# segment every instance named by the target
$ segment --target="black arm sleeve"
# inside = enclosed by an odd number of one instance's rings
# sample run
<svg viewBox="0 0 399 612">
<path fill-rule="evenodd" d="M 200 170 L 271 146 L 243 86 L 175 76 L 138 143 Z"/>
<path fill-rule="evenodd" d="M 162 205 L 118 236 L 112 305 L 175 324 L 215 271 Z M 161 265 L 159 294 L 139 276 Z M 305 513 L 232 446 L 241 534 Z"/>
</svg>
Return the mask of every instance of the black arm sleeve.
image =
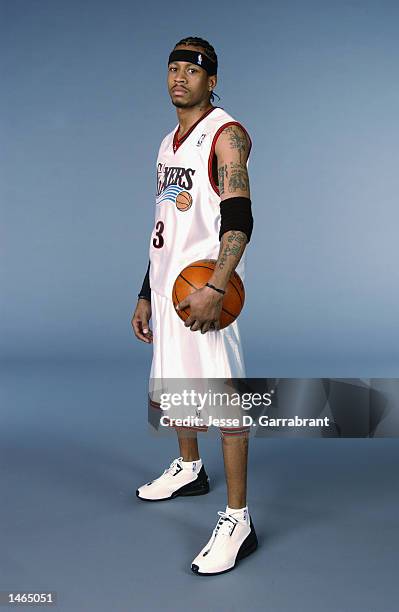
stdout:
<svg viewBox="0 0 399 612">
<path fill-rule="evenodd" d="M 220 202 L 221 222 L 219 236 L 219 242 L 221 239 L 223 234 L 227 231 L 236 230 L 244 232 L 247 236 L 247 243 L 249 243 L 251 236 L 254 224 L 251 207 L 251 202 L 250 198 L 238 196 L 240 197 L 232 197 Z"/>
<path fill-rule="evenodd" d="M 142 287 L 139 294 L 138 293 L 138 298 L 143 298 L 148 300 L 151 301 L 151 292 L 149 278 L 150 265 L 150 261 L 149 260 L 147 271 L 143 281 Z"/>
</svg>

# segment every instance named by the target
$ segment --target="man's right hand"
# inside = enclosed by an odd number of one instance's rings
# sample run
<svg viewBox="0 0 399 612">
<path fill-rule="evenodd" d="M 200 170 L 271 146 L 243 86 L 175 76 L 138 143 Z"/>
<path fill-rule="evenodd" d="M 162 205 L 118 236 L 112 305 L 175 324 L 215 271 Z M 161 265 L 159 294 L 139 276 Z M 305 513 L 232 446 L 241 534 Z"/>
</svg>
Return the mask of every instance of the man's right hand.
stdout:
<svg viewBox="0 0 399 612">
<path fill-rule="evenodd" d="M 139 298 L 135 311 L 131 320 L 131 324 L 136 337 L 140 340 L 147 343 L 152 343 L 153 339 L 152 332 L 149 326 L 149 321 L 151 318 L 151 302 L 143 298 Z"/>
</svg>

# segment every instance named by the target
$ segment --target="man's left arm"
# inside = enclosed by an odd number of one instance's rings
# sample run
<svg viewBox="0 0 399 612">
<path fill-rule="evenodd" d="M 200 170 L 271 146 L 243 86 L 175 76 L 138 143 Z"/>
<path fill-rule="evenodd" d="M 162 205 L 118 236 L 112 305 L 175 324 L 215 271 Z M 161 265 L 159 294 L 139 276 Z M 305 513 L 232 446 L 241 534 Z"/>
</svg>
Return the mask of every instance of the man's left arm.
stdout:
<svg viewBox="0 0 399 612">
<path fill-rule="evenodd" d="M 194 292 L 179 304 L 178 308 L 190 307 L 190 316 L 185 320 L 185 325 L 193 331 L 201 330 L 205 334 L 213 325 L 215 329 L 219 329 L 219 321 L 222 307 L 223 295 L 230 277 L 240 260 L 251 235 L 253 222 L 251 209 L 249 179 L 246 164 L 250 149 L 250 145 L 247 135 L 237 124 L 225 128 L 218 137 L 215 149 L 218 165 L 218 179 L 221 201 L 220 206 L 221 210 L 220 249 L 214 272 L 208 282 L 213 288 L 206 286 Z"/>
<path fill-rule="evenodd" d="M 225 290 L 230 277 L 240 260 L 251 235 L 253 223 L 251 208 L 249 178 L 246 164 L 249 154 L 250 146 L 247 136 L 239 126 L 233 125 L 226 128 L 218 138 L 215 150 L 218 162 L 218 175 L 219 191 L 221 198 L 220 206 L 221 210 L 220 249 L 214 272 L 208 283 L 220 289 Z"/>
</svg>

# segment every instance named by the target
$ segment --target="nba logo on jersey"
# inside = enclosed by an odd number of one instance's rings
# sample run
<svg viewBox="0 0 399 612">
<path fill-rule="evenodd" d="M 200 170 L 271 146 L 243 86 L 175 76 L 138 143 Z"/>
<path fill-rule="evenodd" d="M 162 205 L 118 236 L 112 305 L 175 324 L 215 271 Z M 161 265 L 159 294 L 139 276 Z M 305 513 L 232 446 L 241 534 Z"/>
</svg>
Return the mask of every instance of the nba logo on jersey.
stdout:
<svg viewBox="0 0 399 612">
<path fill-rule="evenodd" d="M 207 134 L 202 134 L 198 140 L 197 144 L 195 145 L 198 147 L 200 147 L 206 135 Z"/>
</svg>

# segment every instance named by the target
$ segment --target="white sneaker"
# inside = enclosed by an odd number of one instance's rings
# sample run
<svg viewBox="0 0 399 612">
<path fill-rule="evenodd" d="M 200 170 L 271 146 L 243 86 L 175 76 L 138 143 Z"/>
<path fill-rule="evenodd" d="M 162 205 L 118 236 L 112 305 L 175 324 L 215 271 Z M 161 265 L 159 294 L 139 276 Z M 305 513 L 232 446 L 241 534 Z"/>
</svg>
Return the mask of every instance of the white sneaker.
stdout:
<svg viewBox="0 0 399 612">
<path fill-rule="evenodd" d="M 236 566 L 237 562 L 250 554 L 256 550 L 258 543 L 254 527 L 251 518 L 242 521 L 225 512 L 219 511 L 218 514 L 220 517 L 209 541 L 193 561 L 191 567 L 193 572 L 199 575 L 212 575 L 224 573 L 231 570 Z"/>
<path fill-rule="evenodd" d="M 192 496 L 205 494 L 209 492 L 209 480 L 202 463 L 197 461 L 189 462 L 183 462 L 183 458 L 181 457 L 173 460 L 169 467 L 163 473 L 160 477 L 143 485 L 136 490 L 137 497 L 146 501 L 159 501 L 171 499 L 180 496 Z"/>
</svg>

